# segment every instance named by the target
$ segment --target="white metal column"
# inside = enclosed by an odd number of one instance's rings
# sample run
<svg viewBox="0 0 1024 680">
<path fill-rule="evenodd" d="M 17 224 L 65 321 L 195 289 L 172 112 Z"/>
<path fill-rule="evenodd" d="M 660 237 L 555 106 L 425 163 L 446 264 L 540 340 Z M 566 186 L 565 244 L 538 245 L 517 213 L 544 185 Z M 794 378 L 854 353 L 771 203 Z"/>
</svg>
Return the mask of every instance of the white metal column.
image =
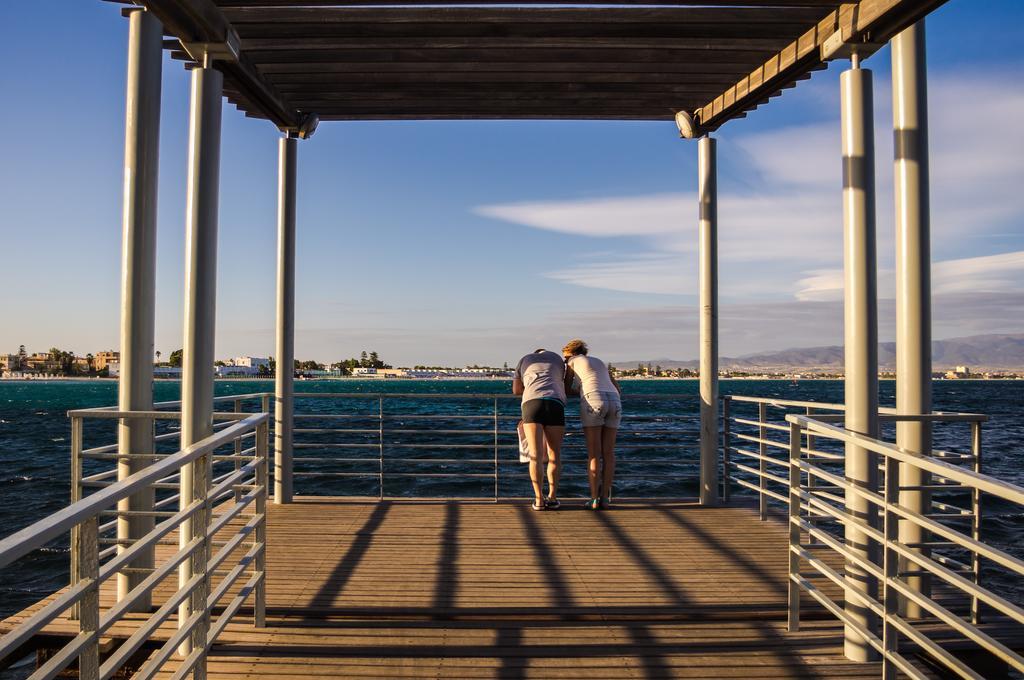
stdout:
<svg viewBox="0 0 1024 680">
<path fill-rule="evenodd" d="M 162 62 L 162 25 L 151 13 L 142 9 L 133 9 L 129 15 L 123 195 L 119 411 L 151 411 L 153 407 L 153 382 L 156 250 L 159 138 Z M 118 454 L 132 458 L 119 458 L 117 466 L 118 479 L 123 480 L 152 462 L 141 456 L 154 453 L 153 420 L 120 420 L 118 431 Z M 154 526 L 154 516 L 134 515 L 118 516 L 117 525 L 118 549 L 121 553 L 132 542 L 147 534 Z M 117 599 L 121 600 L 146 577 L 145 570 L 152 569 L 154 562 L 153 550 L 149 549 L 129 564 L 130 571 L 117 573 Z M 152 512 L 155 493 L 150 488 L 118 503 L 118 511 L 136 513 Z M 152 599 L 147 595 L 138 601 L 132 610 L 147 611 Z"/>
<path fill-rule="evenodd" d="M 714 139 L 705 135 L 698 141 L 699 221 L 700 392 L 700 501 L 702 505 L 716 505 L 719 499 L 718 467 L 718 296 L 716 143 Z"/>
<path fill-rule="evenodd" d="M 293 432 L 294 396 L 293 371 L 294 351 L 295 260 L 297 139 L 290 134 L 279 140 L 278 235 L 277 266 L 277 301 L 275 407 L 274 503 L 291 503 L 293 494 Z"/>
<path fill-rule="evenodd" d="M 223 77 L 208 61 L 192 70 L 187 200 L 184 337 L 183 347 L 181 445 L 185 448 L 213 434 L 214 358 L 218 208 L 221 118 Z M 185 508 L 195 500 L 205 499 L 210 485 L 210 456 L 205 456 L 182 468 L 180 478 L 180 507 Z M 203 545 L 193 553 L 193 558 L 179 566 L 179 584 L 185 585 L 195 573 L 204 573 L 209 556 L 209 541 L 202 540 Z M 181 526 L 180 541 L 182 546 L 205 535 L 208 518 L 204 508 Z M 204 607 L 209 587 L 206 578 L 179 609 L 179 626 L 183 625 L 191 613 Z M 204 640 L 210 621 L 202 621 L 192 630 L 191 645 Z"/>
<path fill-rule="evenodd" d="M 877 315 L 876 254 L 872 104 L 872 80 L 870 71 L 861 69 L 855 54 L 852 67 L 841 74 L 844 249 L 845 309 L 845 425 L 850 430 L 874 437 L 878 435 Z M 878 583 L 867 572 L 848 561 L 846 565 L 846 611 L 858 625 L 873 631 L 878 626 L 875 618 L 860 595 L 875 597 Z M 863 448 L 847 444 L 845 454 L 845 475 L 850 481 L 868 490 L 877 491 L 878 478 L 876 456 Z M 847 626 L 845 633 L 845 653 L 850 660 L 867 661 L 874 658 L 874 651 L 852 627 Z M 847 526 L 845 536 L 847 547 L 862 559 L 872 559 L 877 550 L 873 548 L 866 533 L 852 526 Z M 852 491 L 846 492 L 846 508 L 856 518 L 875 526 L 877 514 L 873 505 Z"/>
<path fill-rule="evenodd" d="M 927 102 L 925 29 L 923 20 L 891 40 L 893 90 L 896 270 L 896 350 L 897 354 L 896 405 L 900 414 L 922 414 L 931 412 L 931 312 Z M 929 474 L 912 467 L 900 466 L 900 486 L 909 488 L 900 490 L 900 504 L 924 515 L 930 510 Z M 907 451 L 927 456 L 931 453 L 932 431 L 930 422 L 897 423 L 897 444 Z M 919 545 L 928 539 L 928 533 L 912 522 L 900 522 L 899 539 L 904 544 Z M 926 595 L 930 593 L 930 580 L 925 572 L 920 576 L 907 576 L 907 584 Z M 927 613 L 920 606 L 906 599 L 901 605 L 906 616 L 917 619 Z M 900 573 L 925 570 L 903 558 Z"/>
</svg>

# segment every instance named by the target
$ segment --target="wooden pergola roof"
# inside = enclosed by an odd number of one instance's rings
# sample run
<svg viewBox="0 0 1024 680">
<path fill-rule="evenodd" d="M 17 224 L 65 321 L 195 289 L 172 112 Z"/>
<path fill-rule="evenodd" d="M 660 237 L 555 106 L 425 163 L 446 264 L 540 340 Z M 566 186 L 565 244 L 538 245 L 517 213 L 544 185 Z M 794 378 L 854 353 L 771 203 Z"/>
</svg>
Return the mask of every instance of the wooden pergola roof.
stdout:
<svg viewBox="0 0 1024 680">
<path fill-rule="evenodd" d="M 269 119 L 282 129 L 296 129 L 310 113 L 324 120 L 463 119 L 608 119 L 671 120 L 680 109 L 692 113 L 703 131 L 709 131 L 755 107 L 819 69 L 834 49 L 860 43 L 867 52 L 930 11 L 945 0 L 702 0 L 657 0 L 657 7 L 631 0 L 599 0 L 569 7 L 518 1 L 513 7 L 488 0 L 400 0 L 385 4 L 387 0 L 139 0 L 163 21 L 174 56 L 191 61 L 196 46 L 218 45 L 226 57 L 218 66 L 225 74 L 225 95 L 247 115 Z"/>
</svg>

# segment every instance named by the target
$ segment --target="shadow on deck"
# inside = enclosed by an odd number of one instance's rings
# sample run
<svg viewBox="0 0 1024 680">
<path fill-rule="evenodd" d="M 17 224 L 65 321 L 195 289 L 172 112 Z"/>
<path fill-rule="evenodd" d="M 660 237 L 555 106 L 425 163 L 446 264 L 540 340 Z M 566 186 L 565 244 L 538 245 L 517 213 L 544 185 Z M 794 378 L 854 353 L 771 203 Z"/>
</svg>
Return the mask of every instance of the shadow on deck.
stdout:
<svg viewBox="0 0 1024 680">
<path fill-rule="evenodd" d="M 780 522 L 761 523 L 750 509 L 737 507 L 709 509 L 682 502 L 624 503 L 599 514 L 569 505 L 556 512 L 532 512 L 526 504 L 429 501 L 356 502 L 342 499 L 301 498 L 294 505 L 273 507 L 270 514 L 268 568 L 268 628 L 255 630 L 241 622 L 232 624 L 210 658 L 210 677 L 239 678 L 301 677 L 604 678 L 777 678 L 879 677 L 879 665 L 850 663 L 842 658 L 841 628 L 832 620 L 806 621 L 800 634 L 785 633 L 786 537 Z"/>
</svg>

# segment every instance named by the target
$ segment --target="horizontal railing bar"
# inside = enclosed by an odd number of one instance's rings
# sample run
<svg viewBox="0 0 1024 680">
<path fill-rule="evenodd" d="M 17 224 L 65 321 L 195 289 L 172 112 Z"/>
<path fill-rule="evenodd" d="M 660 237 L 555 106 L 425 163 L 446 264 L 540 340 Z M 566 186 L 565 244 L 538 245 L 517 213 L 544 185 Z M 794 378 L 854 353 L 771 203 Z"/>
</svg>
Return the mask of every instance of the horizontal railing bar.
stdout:
<svg viewBox="0 0 1024 680">
<path fill-rule="evenodd" d="M 98 629 L 99 633 L 103 633 L 120 620 L 124 614 L 128 613 L 136 602 L 142 598 L 173 572 L 179 564 L 190 558 L 193 552 L 202 545 L 202 539 L 198 536 L 186 544 L 154 570 L 111 608 L 101 619 Z"/>
<path fill-rule="evenodd" d="M 226 606 L 223 612 L 216 620 L 211 627 L 208 637 L 207 649 L 208 649 L 236 614 L 244 602 L 260 583 L 265 580 L 265 572 L 260 572 L 253 575 L 231 602 Z"/>
<path fill-rule="evenodd" d="M 763 478 L 781 485 L 788 485 L 789 482 L 781 477 L 764 471 L 737 463 L 733 463 L 735 467 L 740 470 L 751 474 L 759 478 Z"/>
<path fill-rule="evenodd" d="M 935 601 L 921 594 L 901 581 L 891 578 L 886 580 L 887 585 L 933 614 L 943 622 L 981 647 L 1014 667 L 1019 671 L 1024 671 L 1024 658 L 1016 654 L 1007 647 L 976 627 L 966 622 Z M 985 676 L 971 675 L 983 680 Z M 962 578 L 951 573 L 951 577 Z M 974 672 L 967 668 L 967 672 Z"/>
<path fill-rule="evenodd" d="M 0 638 L 0 659 L 3 659 L 45 628 L 49 623 L 67 609 L 80 601 L 86 592 L 94 583 L 86 579 L 71 586 L 27 618 L 12 630 Z"/>
<path fill-rule="evenodd" d="M 777 448 L 784 449 L 788 452 L 790 444 L 765 438 L 763 438 L 741 432 L 733 431 L 730 435 L 742 440 L 754 443 L 763 444 Z"/>
<path fill-rule="evenodd" d="M 228 541 L 221 548 L 215 556 L 210 559 L 207 569 L 211 571 L 217 569 L 242 543 L 251 533 L 255 531 L 258 525 L 265 520 L 264 515 L 260 514 L 254 516 Z M 258 545 L 252 548 L 255 552 L 254 554 L 258 553 L 263 549 L 264 545 L 261 541 Z M 209 606 L 213 606 L 216 602 L 215 598 Z M 229 583 L 225 588 L 230 587 Z M 229 573 L 235 569 L 233 568 Z"/>
<path fill-rule="evenodd" d="M 1024 488 L 1003 481 L 990 476 L 927 457 L 917 456 L 901 450 L 894 446 L 872 438 L 819 422 L 805 416 L 788 415 L 790 422 L 803 426 L 817 434 L 826 436 L 863 447 L 871 451 L 894 459 L 901 463 L 943 476 L 948 479 L 1024 506 Z"/>
<path fill-rule="evenodd" d="M 788 497 L 784 495 L 766 488 L 762 488 L 757 485 L 740 478 L 736 477 L 731 479 L 731 481 L 759 493 L 762 493 L 781 502 L 788 502 Z"/>
<path fill-rule="evenodd" d="M 75 658 L 80 655 L 84 647 L 88 644 L 94 643 L 98 633 L 94 632 L 81 632 L 29 676 L 29 680 L 50 680 L 58 675 L 68 667 Z"/>
<path fill-rule="evenodd" d="M 134 677 L 141 678 L 152 678 L 168 659 L 192 633 L 195 627 L 205 615 L 205 611 L 197 610 L 192 613 L 152 656 L 150 656 L 147 662 Z"/>
<path fill-rule="evenodd" d="M 294 443 L 292 448 L 297 449 L 323 448 L 328 449 L 359 448 L 363 449 L 367 448 L 380 449 L 380 443 L 355 443 L 351 444 L 331 443 Z"/>
<path fill-rule="evenodd" d="M 44 545 L 90 517 L 145 488 L 172 472 L 210 452 L 231 439 L 237 434 L 267 421 L 268 414 L 255 414 L 179 452 L 179 456 L 163 459 L 126 478 L 114 486 L 102 489 L 30 525 L 0 541 L 0 568 L 7 565 L 31 551 Z"/>
<path fill-rule="evenodd" d="M 788 468 L 789 464 L 788 460 L 784 460 L 777 458 L 775 458 L 738 447 L 729 447 L 735 452 L 741 456 L 758 460 L 778 466 Z M 786 483 L 788 485 L 788 479 Z"/>
<path fill-rule="evenodd" d="M 213 609 L 219 601 L 235 583 L 238 578 L 253 561 L 258 554 L 264 549 L 262 543 L 258 545 L 251 547 L 249 551 L 241 557 L 238 561 L 210 594 L 207 599 L 207 609 Z M 251 528 L 255 529 L 255 525 Z"/>
<path fill-rule="evenodd" d="M 785 400 L 767 397 L 760 397 L 741 395 L 723 395 L 720 399 L 728 399 L 734 402 L 753 403 L 763 403 L 781 408 L 786 407 L 811 408 L 828 410 L 845 411 L 845 404 L 807 401 Z"/>
<path fill-rule="evenodd" d="M 788 426 L 775 423 L 765 422 L 737 417 L 732 418 L 733 423 L 749 425 L 754 427 L 763 428 L 786 432 L 788 436 L 789 430 Z"/>
</svg>

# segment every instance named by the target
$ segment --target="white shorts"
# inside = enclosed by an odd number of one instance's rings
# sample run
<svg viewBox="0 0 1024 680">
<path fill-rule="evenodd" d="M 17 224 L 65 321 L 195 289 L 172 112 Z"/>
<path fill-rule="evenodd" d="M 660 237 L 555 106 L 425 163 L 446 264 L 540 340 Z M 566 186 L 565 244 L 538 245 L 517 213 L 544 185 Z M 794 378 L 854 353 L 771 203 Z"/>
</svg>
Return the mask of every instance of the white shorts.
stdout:
<svg viewBox="0 0 1024 680">
<path fill-rule="evenodd" d="M 589 392 L 581 397 L 580 406 L 581 423 L 583 427 L 595 427 L 602 426 L 612 428 L 618 428 L 621 422 L 622 408 L 618 392 Z"/>
</svg>

